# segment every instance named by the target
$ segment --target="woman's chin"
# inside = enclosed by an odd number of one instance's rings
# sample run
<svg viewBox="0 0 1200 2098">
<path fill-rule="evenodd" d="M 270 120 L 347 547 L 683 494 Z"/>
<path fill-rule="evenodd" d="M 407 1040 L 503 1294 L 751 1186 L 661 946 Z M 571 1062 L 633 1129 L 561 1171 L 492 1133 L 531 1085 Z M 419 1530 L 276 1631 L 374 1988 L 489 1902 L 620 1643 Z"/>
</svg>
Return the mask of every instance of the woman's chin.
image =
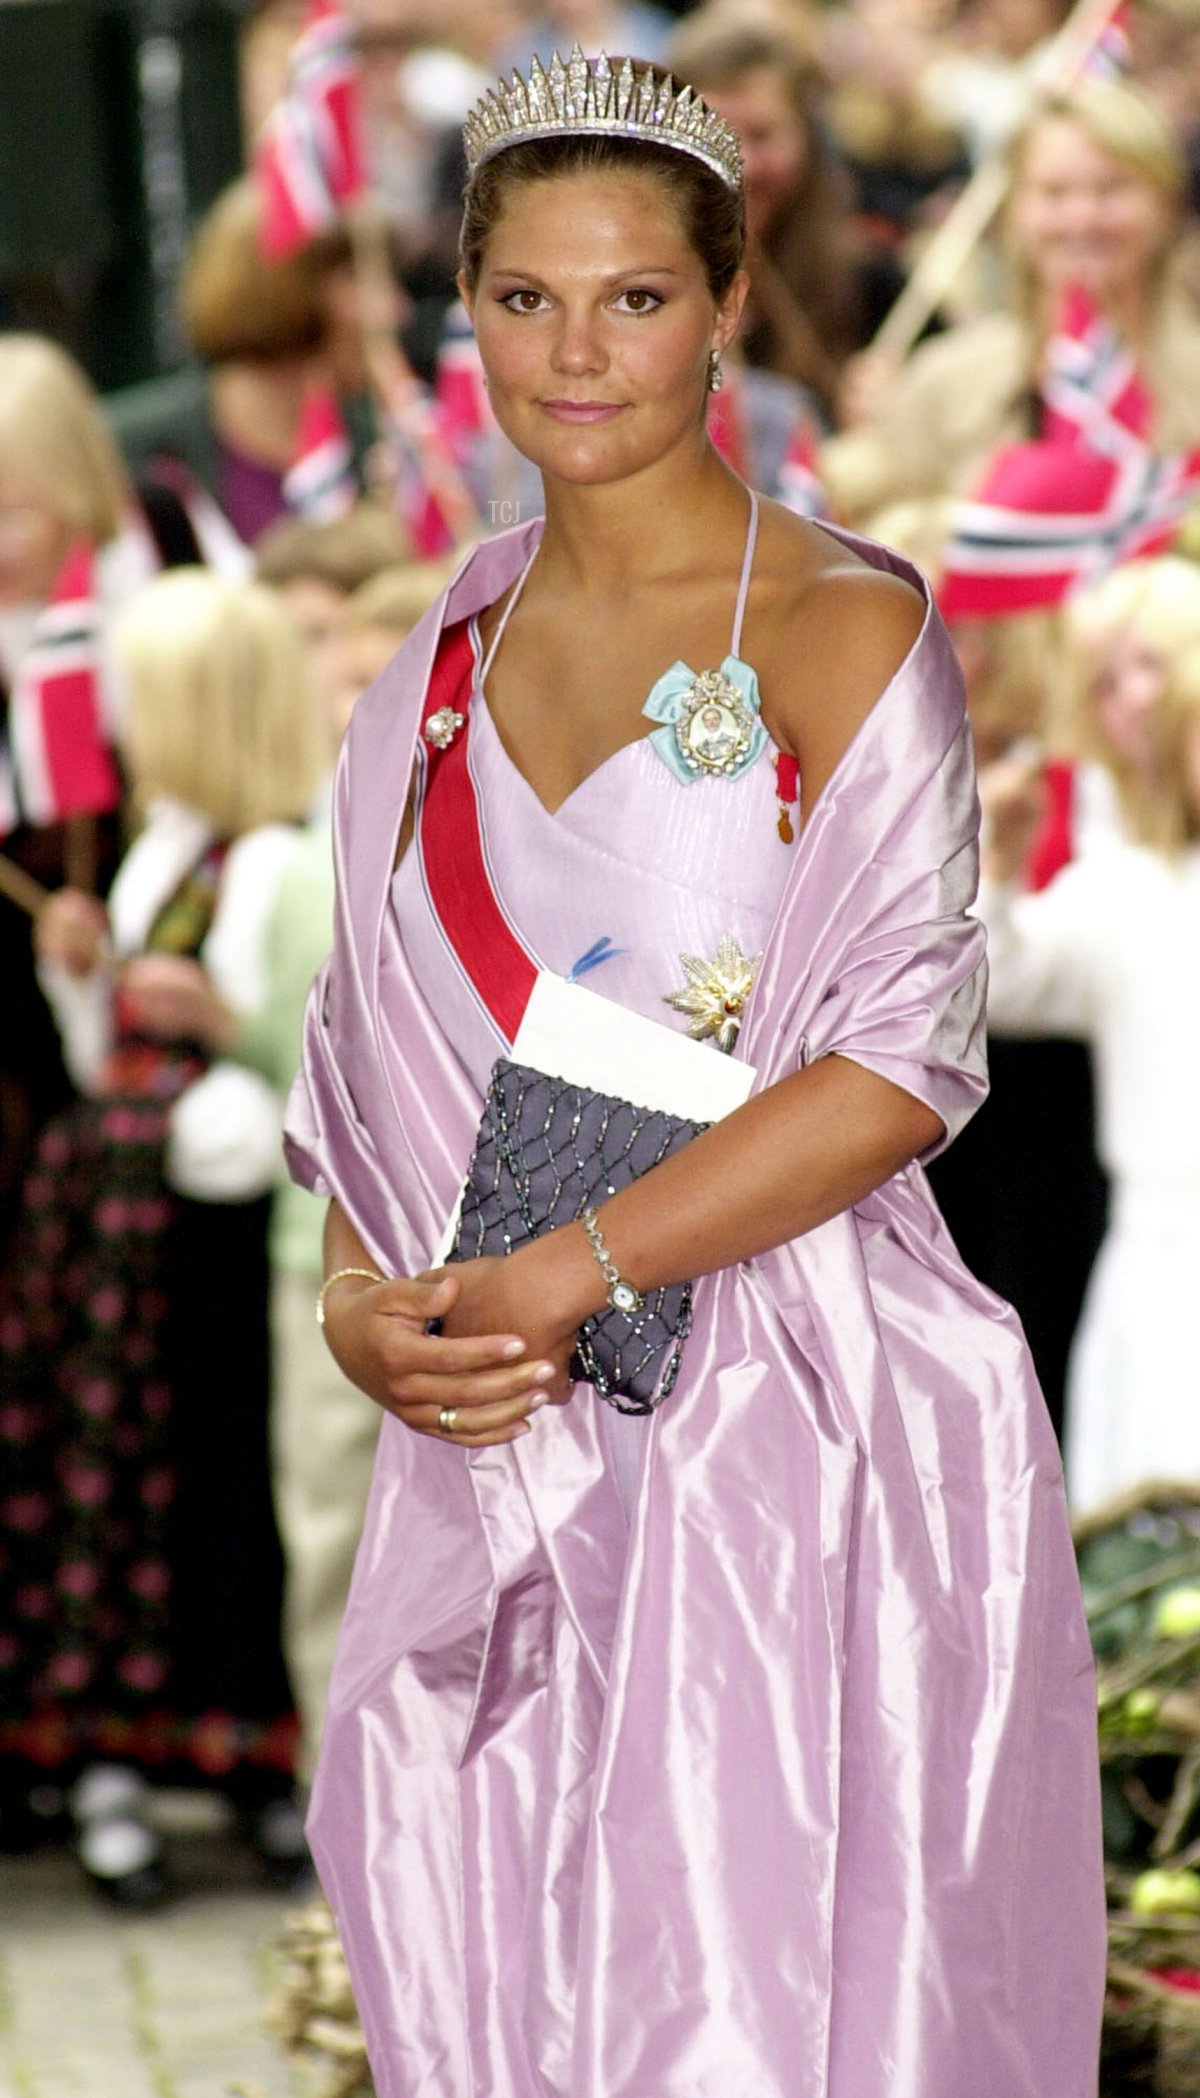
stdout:
<svg viewBox="0 0 1200 2098">
<path fill-rule="evenodd" d="M 1047 288 L 1058 294 L 1069 288 L 1081 290 L 1099 306 L 1107 306 L 1124 300 L 1136 289 L 1141 280 L 1139 272 L 1131 269 L 1125 262 L 1104 254 L 1072 254 L 1054 258 L 1046 271 Z"/>
</svg>

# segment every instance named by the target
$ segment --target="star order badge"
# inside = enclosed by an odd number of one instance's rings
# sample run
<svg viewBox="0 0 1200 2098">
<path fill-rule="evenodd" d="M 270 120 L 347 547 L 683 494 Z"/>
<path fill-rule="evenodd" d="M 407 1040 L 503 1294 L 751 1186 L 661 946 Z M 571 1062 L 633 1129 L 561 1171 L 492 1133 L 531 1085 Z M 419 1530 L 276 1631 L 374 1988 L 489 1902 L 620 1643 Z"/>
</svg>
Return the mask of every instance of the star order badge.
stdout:
<svg viewBox="0 0 1200 2098">
<path fill-rule="evenodd" d="M 694 1040 L 714 1039 L 718 1049 L 726 1053 L 732 1050 L 740 1028 L 742 1016 L 762 955 L 747 958 L 733 934 L 723 936 L 712 961 L 684 953 L 679 957 L 689 982 L 663 1000 L 675 1010 L 689 1015 L 687 1033 Z"/>
</svg>

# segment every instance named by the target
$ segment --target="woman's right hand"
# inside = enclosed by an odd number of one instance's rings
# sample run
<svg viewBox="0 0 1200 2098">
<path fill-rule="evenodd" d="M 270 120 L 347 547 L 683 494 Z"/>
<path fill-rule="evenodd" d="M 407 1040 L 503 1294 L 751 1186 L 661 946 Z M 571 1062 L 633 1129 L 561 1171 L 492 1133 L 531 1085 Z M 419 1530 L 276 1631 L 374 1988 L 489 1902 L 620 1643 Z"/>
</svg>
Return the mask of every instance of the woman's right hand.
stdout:
<svg viewBox="0 0 1200 2098">
<path fill-rule="evenodd" d="M 99 900 L 81 890 L 64 888 L 52 894 L 38 913 L 34 928 L 34 945 L 38 960 L 45 964 L 61 966 L 72 976 L 81 977 L 90 974 L 106 956 L 108 937 L 108 915 Z"/>
<path fill-rule="evenodd" d="M 528 1360 L 526 1343 L 514 1334 L 449 1338 L 427 1333 L 428 1321 L 446 1316 L 460 1291 L 457 1279 L 450 1274 L 435 1281 L 404 1277 L 373 1284 L 357 1276 L 338 1280 L 325 1298 L 324 1337 L 341 1369 L 353 1383 L 412 1430 L 471 1450 L 512 1441 L 529 1432 L 528 1415 L 547 1400 L 546 1386 L 555 1377 L 554 1365 Z M 458 1415 L 450 1433 L 439 1422 L 445 1408 Z"/>
</svg>

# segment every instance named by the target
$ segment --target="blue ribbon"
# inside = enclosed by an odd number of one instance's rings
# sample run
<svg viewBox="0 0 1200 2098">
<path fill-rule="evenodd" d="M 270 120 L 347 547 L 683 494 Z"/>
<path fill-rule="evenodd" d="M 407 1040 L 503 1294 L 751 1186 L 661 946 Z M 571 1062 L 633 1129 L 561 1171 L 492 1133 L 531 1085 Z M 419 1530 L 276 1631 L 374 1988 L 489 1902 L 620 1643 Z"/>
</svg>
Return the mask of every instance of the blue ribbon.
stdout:
<svg viewBox="0 0 1200 2098">
<path fill-rule="evenodd" d="M 567 983 L 574 983 L 591 970 L 608 960 L 627 953 L 628 950 L 614 946 L 610 936 L 605 935 L 598 940 L 575 962 L 566 979 Z"/>
</svg>

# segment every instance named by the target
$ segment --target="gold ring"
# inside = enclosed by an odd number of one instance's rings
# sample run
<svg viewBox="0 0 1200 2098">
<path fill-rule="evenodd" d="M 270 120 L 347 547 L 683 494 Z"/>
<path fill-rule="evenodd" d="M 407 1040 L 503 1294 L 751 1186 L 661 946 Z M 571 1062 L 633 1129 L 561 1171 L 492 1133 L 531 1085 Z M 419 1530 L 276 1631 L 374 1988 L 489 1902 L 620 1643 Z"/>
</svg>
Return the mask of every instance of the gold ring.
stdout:
<svg viewBox="0 0 1200 2098">
<path fill-rule="evenodd" d="M 441 1407 L 438 1418 L 438 1426 L 440 1431 L 449 1435 L 455 1432 L 457 1417 L 457 1409 L 450 1407 Z"/>
</svg>

